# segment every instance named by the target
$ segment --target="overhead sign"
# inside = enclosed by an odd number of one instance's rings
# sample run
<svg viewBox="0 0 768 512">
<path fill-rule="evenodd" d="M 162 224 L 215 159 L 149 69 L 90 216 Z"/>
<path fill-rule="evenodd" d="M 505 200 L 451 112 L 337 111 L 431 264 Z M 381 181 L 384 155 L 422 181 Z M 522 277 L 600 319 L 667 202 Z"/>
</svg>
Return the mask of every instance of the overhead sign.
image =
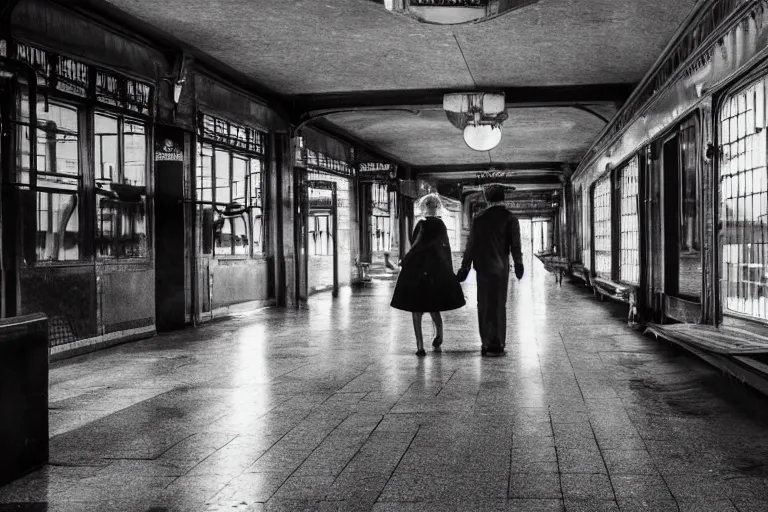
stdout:
<svg viewBox="0 0 768 512">
<path fill-rule="evenodd" d="M 388 173 L 393 170 L 394 170 L 395 166 L 393 164 L 380 162 L 365 162 L 359 164 L 359 171 L 361 174 L 366 173 L 376 173 L 383 172 Z"/>
</svg>

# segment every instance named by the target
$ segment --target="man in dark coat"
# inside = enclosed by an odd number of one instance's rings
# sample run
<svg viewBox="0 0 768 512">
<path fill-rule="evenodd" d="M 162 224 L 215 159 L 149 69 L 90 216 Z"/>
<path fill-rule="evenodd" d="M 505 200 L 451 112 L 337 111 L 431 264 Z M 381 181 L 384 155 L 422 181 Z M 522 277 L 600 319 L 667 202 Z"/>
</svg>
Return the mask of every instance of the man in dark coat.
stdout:
<svg viewBox="0 0 768 512">
<path fill-rule="evenodd" d="M 477 290 L 479 329 L 482 342 L 482 354 L 494 356 L 502 355 L 505 347 L 506 329 L 506 305 L 510 268 L 509 255 L 512 254 L 516 278 L 521 279 L 524 272 L 521 249 L 520 231 L 518 219 L 504 207 L 504 188 L 494 184 L 484 191 L 489 206 L 474 217 L 472 223 L 469 238 L 458 277 L 460 281 L 464 282 L 473 264 L 477 275 Z"/>
</svg>

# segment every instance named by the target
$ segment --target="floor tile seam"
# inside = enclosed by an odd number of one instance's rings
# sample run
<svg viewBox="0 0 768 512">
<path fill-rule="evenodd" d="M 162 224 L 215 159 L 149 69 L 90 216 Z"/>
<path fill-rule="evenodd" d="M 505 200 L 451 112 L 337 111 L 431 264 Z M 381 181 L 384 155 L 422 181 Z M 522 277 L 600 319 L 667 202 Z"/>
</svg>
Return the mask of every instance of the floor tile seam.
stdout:
<svg viewBox="0 0 768 512">
<path fill-rule="evenodd" d="M 406 448 L 403 452 L 397 463 L 388 476 L 386 482 L 382 488 L 379 492 L 374 503 L 378 502 L 380 497 L 396 471 L 405 456 L 412 445 L 413 442 L 420 431 L 421 425 L 419 424 L 416 431 L 411 438 Z"/>
<path fill-rule="evenodd" d="M 560 457 L 559 450 L 556 444 L 554 447 L 556 458 L 557 471 L 561 497 L 563 501 L 563 507 L 565 507 L 564 502 L 564 495 L 562 479 L 562 473 L 560 465 Z M 553 417 L 552 419 L 551 409 L 548 408 L 548 413 L 550 421 L 550 428 L 552 428 L 554 434 Z"/>
<path fill-rule="evenodd" d="M 254 464 L 259 460 L 291 432 L 297 428 L 299 424 L 305 420 L 311 413 L 309 410 L 305 416 L 300 419 L 294 427 L 289 430 L 274 442 L 258 457 L 254 460 Z M 191 468 L 182 476 L 186 476 L 197 467 L 214 455 L 218 453 L 236 439 L 244 435 L 238 434 L 224 445 L 217 449 L 202 460 L 200 461 Z M 244 471 L 232 478 L 237 478 L 245 472 L 245 469 Z"/>
<path fill-rule="evenodd" d="M 122 408 L 111 411 L 100 410 L 78 409 L 72 411 L 81 414 L 84 412 L 107 413 L 102 416 L 93 419 L 71 429 L 59 433 L 49 438 L 49 442 L 59 436 L 78 430 L 91 424 L 104 419 L 137 405 L 152 399 L 160 395 L 174 390 L 177 387 L 173 387 L 168 389 L 164 388 L 158 388 L 163 390 L 152 396 Z M 66 411 L 72 409 L 64 409 L 52 408 L 49 406 L 47 411 Z M 110 389 L 110 386 L 104 386 L 105 389 Z M 136 388 L 140 390 L 144 388 Z"/>
<path fill-rule="evenodd" d="M 285 484 L 312 455 L 318 448 L 338 427 L 342 423 L 351 415 L 348 415 L 337 424 L 336 427 L 327 433 L 323 438 L 294 469 L 270 495 L 265 502 L 265 503 L 272 499 L 272 498 Z M 294 428 L 283 436 L 281 440 L 292 431 L 298 427 L 298 423 Z M 299 424 L 311 414 L 310 411 L 299 423 Z"/>
<path fill-rule="evenodd" d="M 645 448 L 645 452 L 648 454 L 655 471 L 660 476 L 673 500 L 677 508 L 678 512 L 680 511 L 680 505 L 668 482 L 664 475 L 660 470 L 654 457 L 651 456 L 648 448 L 647 441 L 638 431 L 638 435 L 639 435 L 642 443 Z M 632 422 L 634 428 L 637 429 L 637 427 L 630 417 L 630 422 Z M 623 405 L 623 399 L 622 402 Z"/>
<path fill-rule="evenodd" d="M 367 372 L 372 363 L 369 363 L 364 369 L 355 375 L 341 386 L 329 396 L 322 402 L 317 406 L 321 406 L 324 404 L 334 396 L 339 393 L 341 389 L 343 389 L 352 382 L 363 375 Z M 362 398 L 358 400 L 358 402 L 363 399 Z"/>
<path fill-rule="evenodd" d="M 458 369 L 454 369 L 450 376 L 449 377 L 445 382 L 441 384 L 440 388 L 434 396 L 437 397 L 448 384 L 454 376 L 458 371 Z"/>
<path fill-rule="evenodd" d="M 396 402 L 391 406 L 389 410 L 391 411 L 393 409 L 397 407 L 397 406 L 403 398 L 414 385 L 417 381 L 413 380 L 406 389 L 400 396 Z M 412 414 L 410 413 L 401 413 L 404 414 Z"/>
<path fill-rule="evenodd" d="M 376 430 L 381 423 L 383 422 L 385 415 L 382 415 L 376 425 L 368 434 L 366 438 L 360 445 L 354 454 L 349 459 L 339 473 L 339 474 L 334 477 L 334 482 L 330 485 L 332 486 L 335 484 L 339 477 L 349 465 L 353 459 L 357 456 Z"/>
<path fill-rule="evenodd" d="M 588 417 L 588 421 L 593 437 L 598 448 L 598 453 L 599 453 L 609 481 L 611 487 L 615 502 L 618 503 L 618 499 L 616 493 L 615 487 L 612 478 L 611 473 L 608 468 L 605 459 L 600 443 L 597 439 L 592 422 Z M 679 512 L 679 507 L 676 502 L 676 504 Z"/>
<path fill-rule="evenodd" d="M 303 368 L 313 363 L 311 361 L 307 361 L 307 362 L 298 366 L 279 375 L 276 375 L 273 379 L 273 380 L 278 379 Z M 216 378 L 215 376 L 214 379 Z"/>
<path fill-rule="evenodd" d="M 571 372 L 573 374 L 577 387 L 578 388 L 582 399 L 582 403 L 586 404 L 582 389 L 574 368 L 573 363 L 563 336 L 561 331 L 558 329 L 558 333 L 563 344 L 564 350 L 570 366 Z"/>
</svg>

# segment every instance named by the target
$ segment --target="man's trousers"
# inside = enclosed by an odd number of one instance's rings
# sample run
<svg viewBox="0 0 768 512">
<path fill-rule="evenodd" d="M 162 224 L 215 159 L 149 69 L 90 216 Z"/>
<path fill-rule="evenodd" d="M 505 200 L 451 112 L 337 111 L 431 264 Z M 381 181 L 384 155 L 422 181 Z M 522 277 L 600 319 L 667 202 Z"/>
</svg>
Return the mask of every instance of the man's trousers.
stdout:
<svg viewBox="0 0 768 512">
<path fill-rule="evenodd" d="M 489 274 L 477 272 L 476 276 L 477 282 L 477 293 L 479 330 L 483 348 L 491 352 L 499 352 L 504 349 L 506 337 L 506 306 L 509 277 L 509 272 L 502 274 Z"/>
</svg>

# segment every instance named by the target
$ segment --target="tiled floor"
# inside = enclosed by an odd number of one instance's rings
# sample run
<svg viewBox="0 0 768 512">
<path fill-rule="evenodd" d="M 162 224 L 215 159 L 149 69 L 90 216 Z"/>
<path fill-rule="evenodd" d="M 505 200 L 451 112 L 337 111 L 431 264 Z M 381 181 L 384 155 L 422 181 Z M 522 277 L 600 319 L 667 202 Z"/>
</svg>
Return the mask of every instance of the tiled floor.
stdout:
<svg viewBox="0 0 768 512">
<path fill-rule="evenodd" d="M 444 352 L 417 359 L 409 315 L 387 307 L 393 285 L 390 281 L 331 300 L 327 294 L 314 297 L 308 311 L 273 309 L 56 363 L 51 370 L 51 465 L 0 489 L 0 510 L 97 511 L 225 511 L 297 510 L 454 511 L 477 510 L 554 511 L 767 511 L 768 503 L 768 400 L 729 380 L 696 359 L 625 327 L 623 308 L 597 303 L 585 289 L 567 283 L 560 288 L 538 265 L 529 272 L 522 282 L 511 282 L 507 357 L 495 359 L 480 358 L 472 278 L 464 285 L 470 306 L 447 314 Z"/>
</svg>

